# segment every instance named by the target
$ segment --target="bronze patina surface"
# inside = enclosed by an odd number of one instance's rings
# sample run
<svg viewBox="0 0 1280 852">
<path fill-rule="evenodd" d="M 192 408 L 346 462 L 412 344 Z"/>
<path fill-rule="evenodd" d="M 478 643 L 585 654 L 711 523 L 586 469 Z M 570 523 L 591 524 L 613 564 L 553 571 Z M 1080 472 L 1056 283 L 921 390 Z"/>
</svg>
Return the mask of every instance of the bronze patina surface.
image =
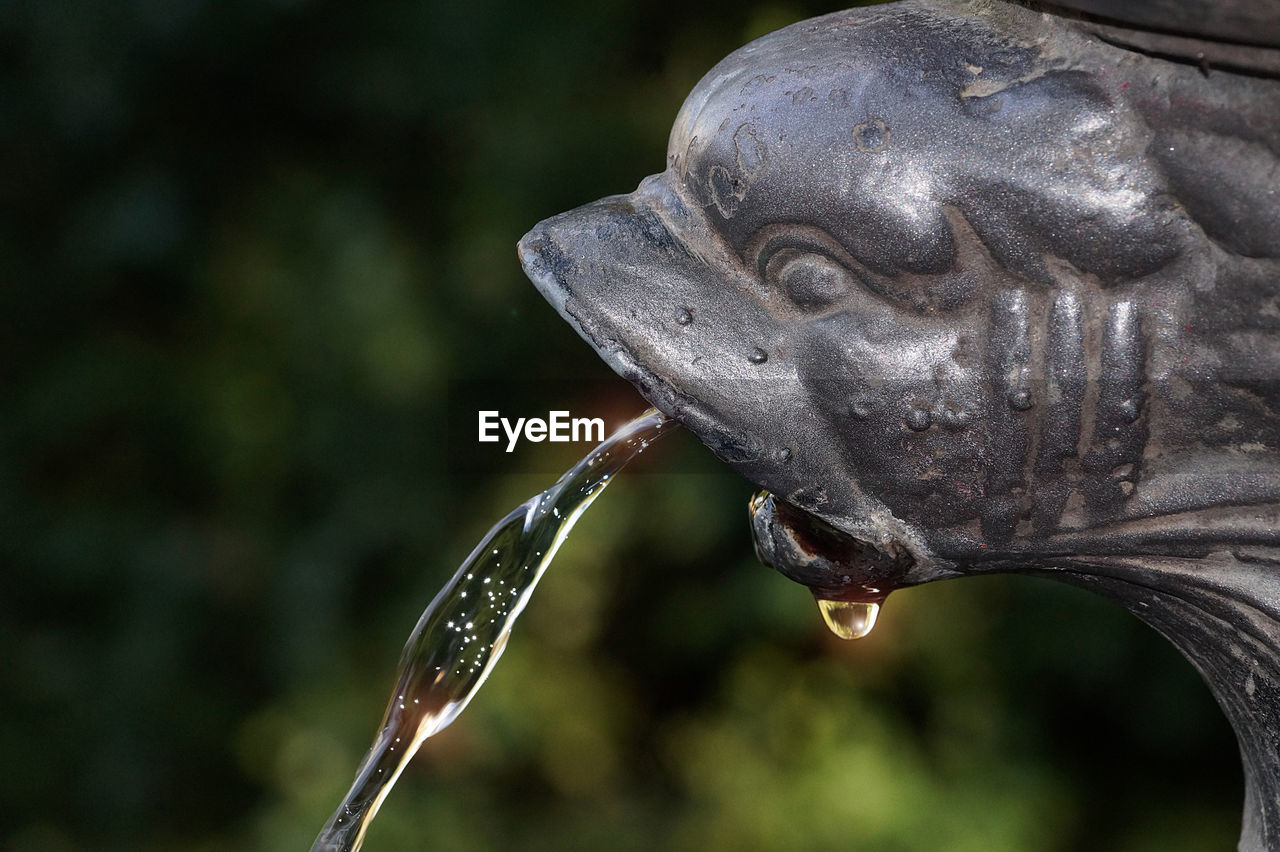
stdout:
<svg viewBox="0 0 1280 852">
<path fill-rule="evenodd" d="M 1247 775 L 1242 849 L 1280 848 L 1280 201 L 1280 104 L 1275 3 L 1224 4 L 1196 30 L 1192 13 L 1153 30 L 1150 3 L 1129 14 L 1081 3 L 1088 14 L 1059 14 L 988 0 L 908 0 L 808 20 L 759 39 L 725 58 L 691 92 L 671 131 L 667 169 L 635 190 L 540 223 L 520 244 L 527 272 L 544 294 L 602 356 L 657 406 L 689 427 L 723 460 L 788 506 L 756 517 L 757 537 L 774 568 L 830 595 L 854 598 L 870 583 L 860 564 L 901 586 L 990 571 L 1045 574 L 1113 596 L 1175 643 L 1201 671 L 1237 730 Z M 870 554 L 853 562 L 794 546 L 798 510 L 850 541 L 828 552 Z"/>
</svg>

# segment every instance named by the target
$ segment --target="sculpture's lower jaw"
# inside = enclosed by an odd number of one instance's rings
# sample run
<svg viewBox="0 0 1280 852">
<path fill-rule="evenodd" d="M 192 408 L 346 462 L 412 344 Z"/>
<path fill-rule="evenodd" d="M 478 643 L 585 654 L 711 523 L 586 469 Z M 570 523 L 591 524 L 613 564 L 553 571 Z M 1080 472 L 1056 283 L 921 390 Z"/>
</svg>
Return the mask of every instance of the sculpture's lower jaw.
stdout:
<svg viewBox="0 0 1280 852">
<path fill-rule="evenodd" d="M 582 302 L 569 280 L 569 261 L 565 259 L 564 249 L 553 235 L 550 221 L 542 223 L 523 237 L 517 248 L 526 274 L 542 294 L 618 375 L 632 383 L 646 400 L 664 414 L 687 428 L 715 450 L 715 442 L 726 445 L 733 442 L 706 405 L 680 392 L 671 382 L 643 363 L 626 343 L 581 315 Z"/>
<path fill-rule="evenodd" d="M 892 545 L 882 546 L 850 536 L 817 517 L 767 492 L 759 492 L 750 502 L 751 529 L 757 555 L 764 564 L 796 582 L 809 588 L 818 599 L 854 602 L 880 602 L 893 590 L 912 583 L 906 578 L 915 561 L 906 550 Z"/>
<path fill-rule="evenodd" d="M 721 372 L 710 363 L 728 346 L 712 332 L 710 318 L 701 314 L 695 294 L 713 292 L 726 284 L 712 267 L 691 253 L 667 222 L 685 215 L 681 203 L 658 177 L 649 179 L 633 194 L 606 198 L 541 222 L 520 240 L 518 251 L 525 273 L 558 312 L 618 374 L 632 383 L 651 404 L 692 431 L 720 457 L 728 462 L 761 454 L 741 431 L 730 427 L 714 403 L 715 397 L 698 384 Z M 701 392 L 689 393 L 689 387 L 699 387 Z"/>
</svg>

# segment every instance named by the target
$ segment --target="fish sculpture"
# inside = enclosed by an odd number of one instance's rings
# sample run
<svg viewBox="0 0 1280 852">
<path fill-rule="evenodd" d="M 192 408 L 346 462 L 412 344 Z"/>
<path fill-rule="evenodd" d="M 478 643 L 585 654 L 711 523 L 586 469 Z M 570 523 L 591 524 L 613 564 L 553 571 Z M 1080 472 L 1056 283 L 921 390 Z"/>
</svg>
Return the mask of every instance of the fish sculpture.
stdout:
<svg viewBox="0 0 1280 852">
<path fill-rule="evenodd" d="M 753 533 L 763 561 L 830 601 L 877 602 L 895 588 L 965 575 L 1012 572 L 1053 577 L 1114 597 L 1172 641 L 1200 670 L 1234 727 L 1244 761 L 1246 794 L 1241 850 L 1280 849 L 1280 3 L 1229 3 L 1201 14 L 1201 37 L 1150 29 L 1150 2 L 1109 14 L 1053 14 L 995 0 L 905 0 L 818 17 L 765 36 L 726 57 L 697 84 L 675 119 L 664 171 L 619 194 L 544 221 L 520 241 L 522 263 L 537 287 L 600 355 L 657 407 L 693 431 L 719 458 L 770 493 L 753 502 Z"/>
</svg>

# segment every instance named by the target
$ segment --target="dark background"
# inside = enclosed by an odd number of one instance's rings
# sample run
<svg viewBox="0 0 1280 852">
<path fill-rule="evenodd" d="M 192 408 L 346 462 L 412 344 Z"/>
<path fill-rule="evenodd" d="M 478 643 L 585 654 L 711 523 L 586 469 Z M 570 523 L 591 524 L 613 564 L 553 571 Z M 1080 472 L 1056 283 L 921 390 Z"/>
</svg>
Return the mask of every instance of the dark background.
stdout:
<svg viewBox="0 0 1280 852">
<path fill-rule="evenodd" d="M 453 3 L 196 0 L 11 0 L 0 5 L 0 534 L 0 844 L 11 850 L 305 849 L 341 795 L 376 728 L 400 646 L 421 609 L 493 520 L 548 483 L 586 448 L 545 444 L 510 457 L 458 441 L 458 422 L 474 423 L 476 395 L 495 393 L 515 417 L 562 407 L 618 425 L 646 406 L 609 372 L 521 276 L 513 245 L 540 218 L 634 185 L 663 166 L 666 132 L 685 93 L 718 58 L 750 38 L 839 4 L 726 2 L 675 5 L 597 0 L 541 5 L 507 0 Z M 807 593 L 754 562 L 744 512 L 751 489 L 683 432 L 667 439 L 603 496 L 563 549 L 486 687 L 459 722 L 424 747 L 373 826 L 366 849 L 839 848 L 878 850 L 1202 850 L 1234 847 L 1242 787 L 1231 733 L 1192 668 L 1147 629 L 1108 602 L 1043 581 L 982 578 L 897 593 L 870 639 L 844 644 L 825 633 Z"/>
</svg>

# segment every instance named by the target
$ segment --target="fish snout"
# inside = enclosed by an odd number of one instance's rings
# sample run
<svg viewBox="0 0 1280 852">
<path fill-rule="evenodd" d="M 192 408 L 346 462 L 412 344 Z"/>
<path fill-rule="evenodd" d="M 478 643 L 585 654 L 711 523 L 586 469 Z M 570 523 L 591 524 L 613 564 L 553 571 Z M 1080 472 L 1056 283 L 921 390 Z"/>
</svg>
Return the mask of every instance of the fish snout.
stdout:
<svg viewBox="0 0 1280 852">
<path fill-rule="evenodd" d="M 801 476 L 778 477 L 803 435 L 774 445 L 773 436 L 786 435 L 790 413 L 801 409 L 803 392 L 794 362 L 786 357 L 786 326 L 752 295 L 757 282 L 706 222 L 700 209 L 687 203 L 666 174 L 648 178 L 634 193 L 602 199 L 541 222 L 520 241 L 519 253 L 527 275 L 555 308 L 615 371 L 630 381 L 655 406 L 693 431 L 715 454 L 754 481 L 795 488 L 803 482 Z"/>
</svg>

